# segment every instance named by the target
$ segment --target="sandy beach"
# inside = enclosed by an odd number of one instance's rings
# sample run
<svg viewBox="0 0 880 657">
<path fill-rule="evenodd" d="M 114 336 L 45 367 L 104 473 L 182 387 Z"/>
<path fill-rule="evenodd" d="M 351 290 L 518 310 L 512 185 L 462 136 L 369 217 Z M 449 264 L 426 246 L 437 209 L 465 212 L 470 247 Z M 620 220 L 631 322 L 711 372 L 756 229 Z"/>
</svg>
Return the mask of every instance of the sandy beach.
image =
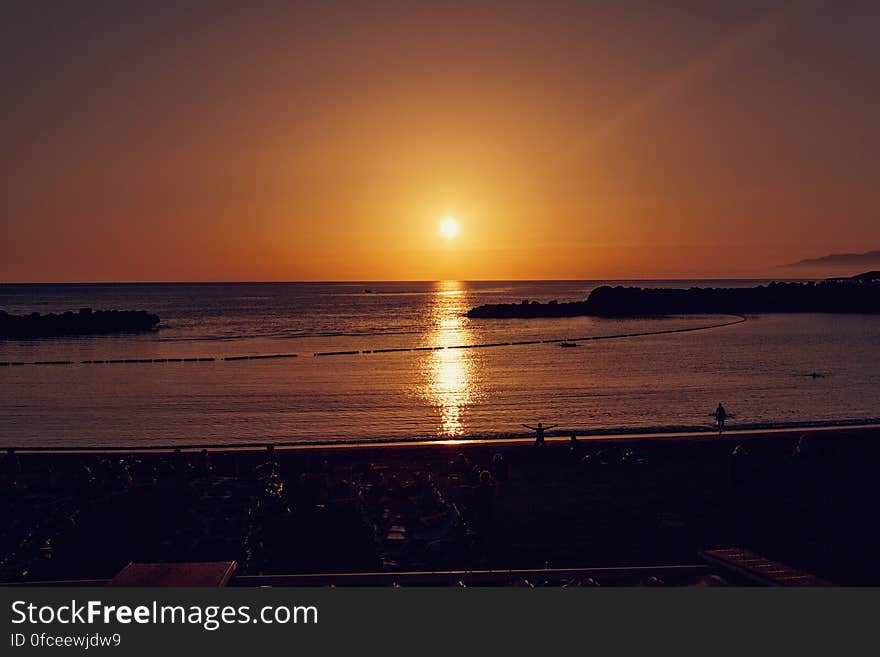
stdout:
<svg viewBox="0 0 880 657">
<path fill-rule="evenodd" d="M 138 453 L 18 453 L 5 455 L 0 582 L 108 579 L 128 562 L 237 560 L 240 578 L 319 573 L 696 566 L 702 550 L 740 546 L 839 584 L 877 584 L 880 571 L 874 559 L 880 537 L 872 522 L 878 496 L 874 480 L 880 449 L 875 427 L 691 435 L 592 437 L 571 445 L 567 439 L 551 439 L 541 448 L 528 441 L 440 443 Z M 701 578 L 669 576 L 667 583 L 695 583 Z"/>
</svg>

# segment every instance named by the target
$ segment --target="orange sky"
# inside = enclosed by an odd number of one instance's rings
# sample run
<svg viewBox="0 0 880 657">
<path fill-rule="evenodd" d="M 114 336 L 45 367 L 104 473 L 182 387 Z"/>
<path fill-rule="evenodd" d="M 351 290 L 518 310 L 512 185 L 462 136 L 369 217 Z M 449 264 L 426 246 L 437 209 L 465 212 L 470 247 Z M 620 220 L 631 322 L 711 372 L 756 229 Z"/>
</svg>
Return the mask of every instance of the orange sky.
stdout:
<svg viewBox="0 0 880 657">
<path fill-rule="evenodd" d="M 305 9 L 285 3 L 205 3 L 104 7 L 94 2 L 40 9 L 32 2 L 12 2 L 0 30 L 4 95 L 1 281 L 309 280 L 603 278 L 784 275 L 775 266 L 807 257 L 880 248 L 880 84 L 876 37 L 880 16 L 877 3 L 631 2 L 328 4 Z M 461 220 L 461 236 L 447 243 L 437 233 L 437 223 L 449 213 Z"/>
</svg>

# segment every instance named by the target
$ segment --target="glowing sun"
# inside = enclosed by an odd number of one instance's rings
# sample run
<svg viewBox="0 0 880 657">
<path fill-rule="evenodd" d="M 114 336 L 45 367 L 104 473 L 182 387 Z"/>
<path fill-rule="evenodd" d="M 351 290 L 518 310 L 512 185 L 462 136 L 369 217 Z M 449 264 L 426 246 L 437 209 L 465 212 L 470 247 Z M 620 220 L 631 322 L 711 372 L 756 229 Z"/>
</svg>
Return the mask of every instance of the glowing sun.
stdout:
<svg viewBox="0 0 880 657">
<path fill-rule="evenodd" d="M 450 240 L 458 236 L 460 232 L 460 224 L 454 217 L 448 216 L 441 221 L 439 225 L 439 231 L 443 238 Z"/>
</svg>

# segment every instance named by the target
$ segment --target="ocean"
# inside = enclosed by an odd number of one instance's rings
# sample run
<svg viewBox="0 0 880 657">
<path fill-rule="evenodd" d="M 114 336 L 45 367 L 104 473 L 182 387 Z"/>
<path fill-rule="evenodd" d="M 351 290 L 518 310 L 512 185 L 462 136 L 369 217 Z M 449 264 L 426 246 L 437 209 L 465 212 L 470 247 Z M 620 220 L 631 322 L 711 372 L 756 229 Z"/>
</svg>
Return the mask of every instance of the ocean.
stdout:
<svg viewBox="0 0 880 657">
<path fill-rule="evenodd" d="M 0 308 L 10 313 L 75 311 L 80 308 L 148 310 L 161 316 L 160 331 L 146 334 L 0 341 L 0 362 L 72 361 L 66 365 L 0 366 L 0 447 L 137 446 L 379 440 L 492 438 L 527 434 L 520 424 L 558 424 L 557 433 L 710 429 L 714 407 L 720 400 L 734 416 L 731 426 L 755 427 L 854 422 L 878 419 L 880 317 L 862 315 L 774 314 L 738 317 L 710 315 L 631 319 L 578 318 L 518 320 L 468 319 L 462 315 L 471 306 L 487 303 L 584 299 L 601 281 L 447 282 L 0 285 Z M 747 286 L 757 281 L 626 281 L 640 286 Z M 213 358 L 209 361 L 130 363 L 86 363 L 82 361 L 178 359 Z M 558 341 L 599 337 L 566 350 Z M 297 357 L 235 360 L 225 358 L 279 354 Z"/>
</svg>

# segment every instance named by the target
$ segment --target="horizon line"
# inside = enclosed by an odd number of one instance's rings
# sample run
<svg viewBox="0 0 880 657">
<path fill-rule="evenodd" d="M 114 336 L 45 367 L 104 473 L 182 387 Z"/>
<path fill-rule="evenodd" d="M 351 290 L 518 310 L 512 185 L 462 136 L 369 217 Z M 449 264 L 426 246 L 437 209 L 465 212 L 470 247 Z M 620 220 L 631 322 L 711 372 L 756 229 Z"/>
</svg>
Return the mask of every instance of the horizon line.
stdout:
<svg viewBox="0 0 880 657">
<path fill-rule="evenodd" d="M 81 281 L 0 281 L 0 285 L 178 285 L 224 285 L 259 284 L 350 284 L 373 283 L 434 283 L 448 281 L 467 283 L 549 282 L 597 282 L 612 281 L 631 282 L 654 281 L 789 281 L 823 279 L 819 277 L 714 276 L 671 276 L 667 277 L 616 277 L 594 278 L 554 278 L 464 279 L 449 278 L 441 279 L 355 279 L 269 280 L 103 280 Z"/>
</svg>

